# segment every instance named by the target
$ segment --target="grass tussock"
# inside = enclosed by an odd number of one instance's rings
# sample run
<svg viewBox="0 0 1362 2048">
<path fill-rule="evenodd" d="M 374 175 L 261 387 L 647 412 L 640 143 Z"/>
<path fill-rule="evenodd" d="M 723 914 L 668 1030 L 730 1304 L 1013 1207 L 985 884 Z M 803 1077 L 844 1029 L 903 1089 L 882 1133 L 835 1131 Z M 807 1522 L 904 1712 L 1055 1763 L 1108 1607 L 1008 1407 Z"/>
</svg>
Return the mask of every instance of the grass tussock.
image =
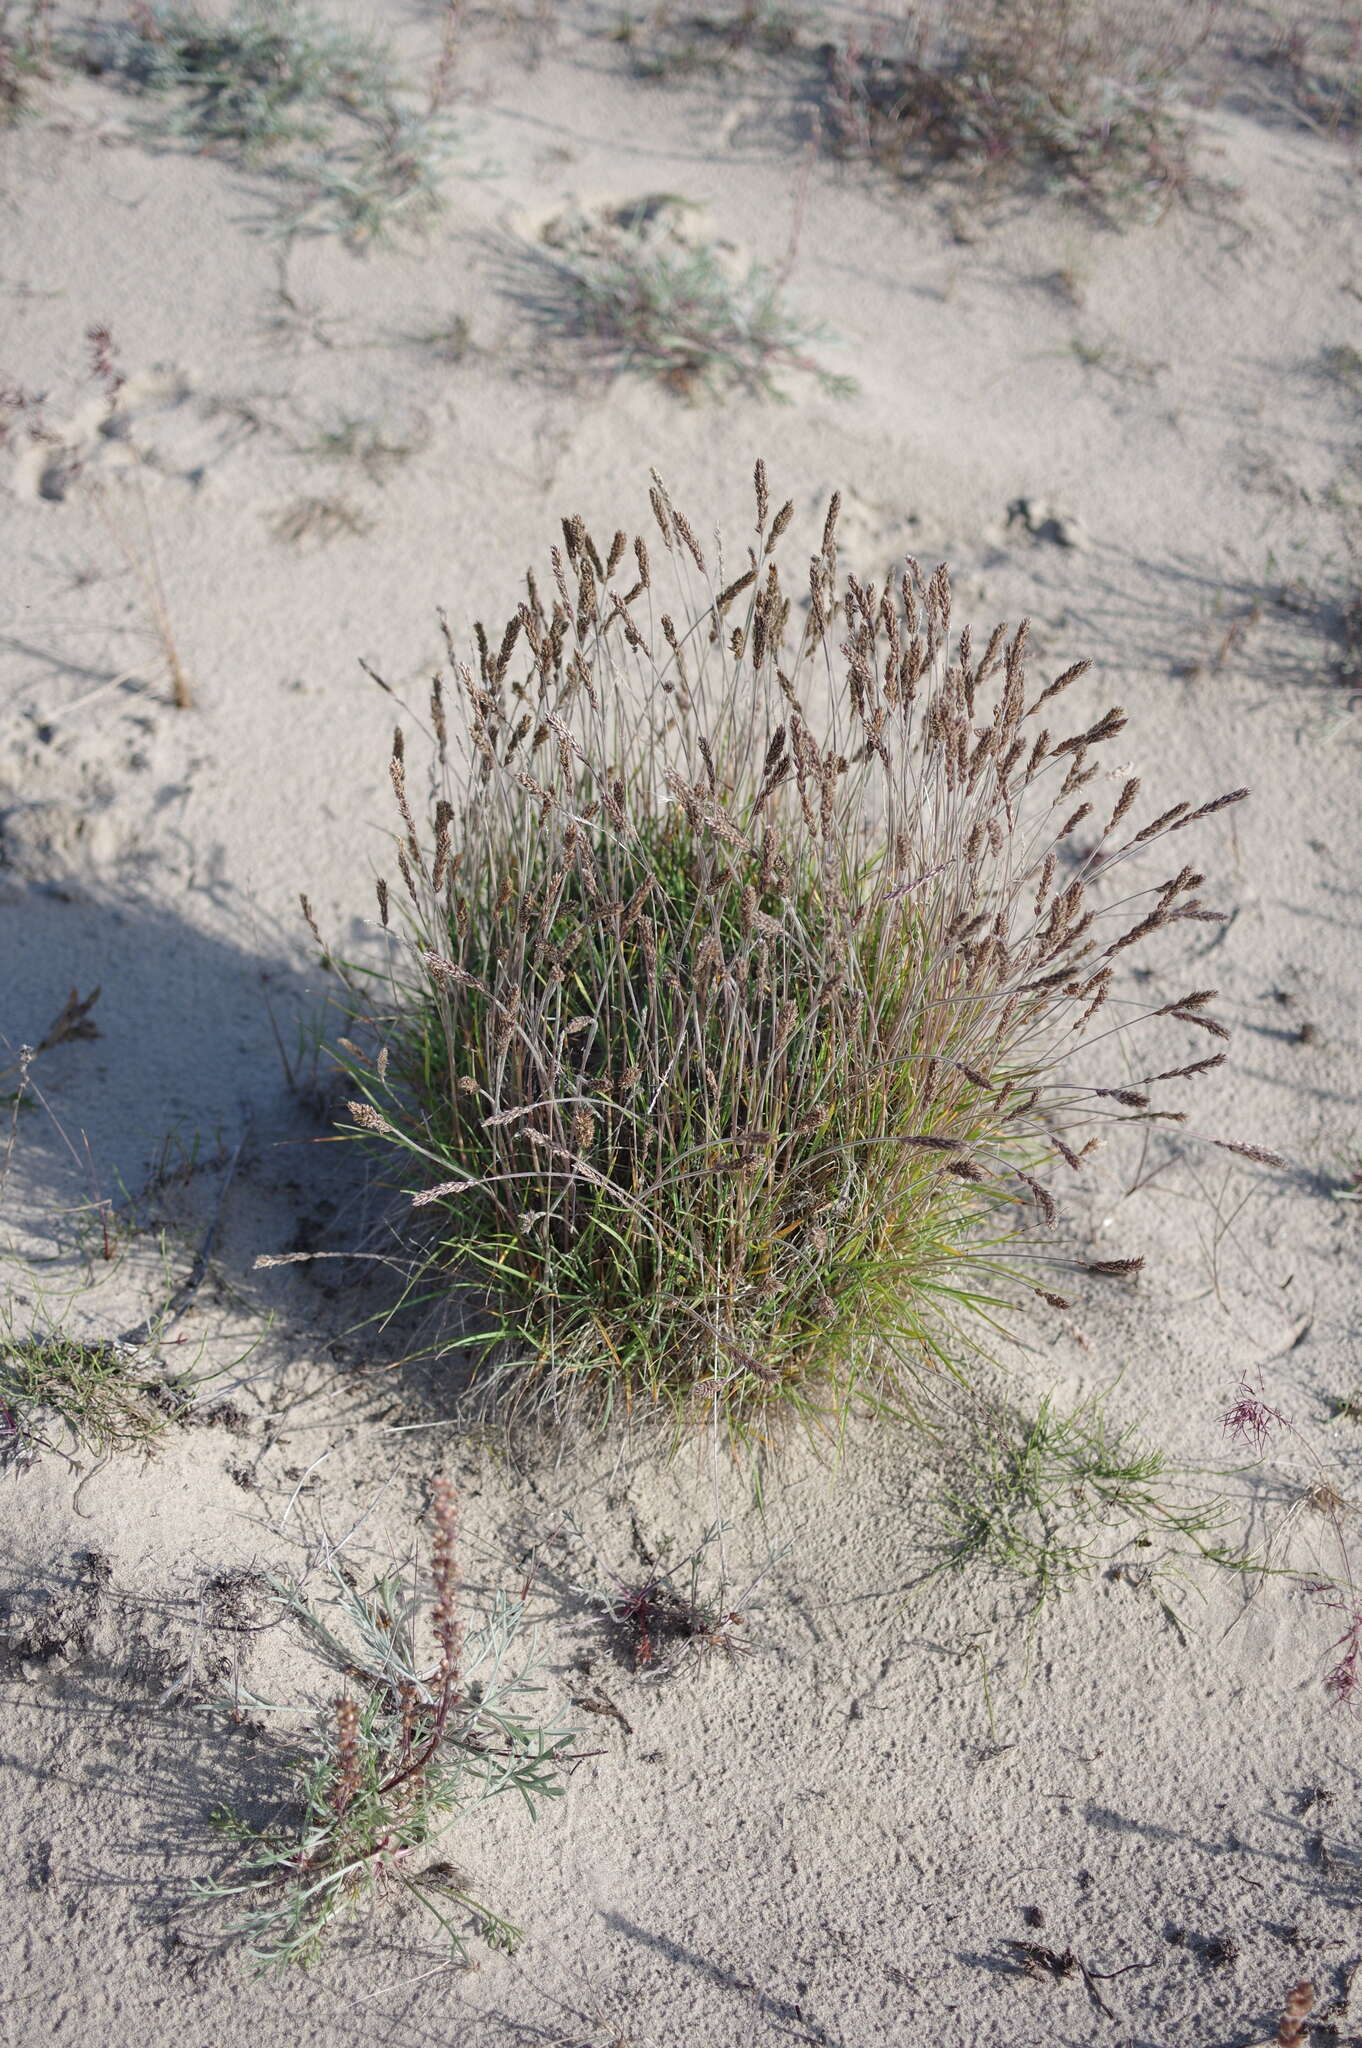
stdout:
<svg viewBox="0 0 1362 2048">
<path fill-rule="evenodd" d="M 610 32 L 610 39 L 627 52 L 633 75 L 654 82 L 671 82 L 706 74 L 720 75 L 736 58 L 749 53 L 781 57 L 798 49 L 809 18 L 780 0 L 742 0 L 724 10 L 679 8 L 662 3 L 640 13 L 626 8 Z"/>
<path fill-rule="evenodd" d="M 487 1311 L 494 1378 L 521 1402 L 718 1420 L 738 1438 L 761 1440 L 783 1417 L 833 1427 L 857 1399 L 908 1407 L 920 1372 L 954 1364 L 1020 1284 L 1063 1308 L 1037 1263 L 1056 1218 L 1049 1173 L 1077 1169 L 1113 1121 L 1184 1120 L 1150 1095 L 1224 1061 L 1211 989 L 1132 999 L 1116 976 L 1138 946 L 1216 918 L 1177 835 L 1246 794 L 1159 804 L 1138 824 L 1139 780 L 1102 766 L 1125 713 L 1064 717 L 1082 659 L 1043 684 L 1028 676 L 1028 626 L 953 637 L 949 572 L 909 563 L 896 589 L 839 580 L 835 497 L 817 553 L 788 579 L 779 557 L 794 505 L 774 506 L 758 464 L 755 531 L 736 562 L 706 548 L 656 479 L 651 493 L 656 535 L 599 544 L 577 517 L 501 631 L 477 628 L 474 666 L 453 645 L 429 707 L 436 753 L 429 813 L 412 788 L 400 729 L 390 768 L 401 824 L 397 885 L 378 884 L 389 967 L 345 970 L 351 1129 L 378 1149 L 409 1205 L 421 1266 L 412 1297 L 437 1304 L 464 1289 Z M 1103 1278 L 1133 1277 L 1140 1259 L 1058 1261 Z M 1156 1050 L 1141 1063 L 1137 1033 L 1156 1017 Z"/>
<path fill-rule="evenodd" d="M 322 546 L 341 537 L 359 538 L 371 530 L 372 520 L 344 494 L 334 493 L 329 495 L 300 494 L 270 517 L 270 529 L 275 539 L 288 546 L 302 548 L 313 545 Z"/>
<path fill-rule="evenodd" d="M 1128 8 L 1086 0 L 963 0 L 926 25 L 910 21 L 839 30 L 823 47 L 829 82 L 826 116 L 829 139 L 841 153 L 868 158 L 900 175 L 927 175 L 946 166 L 984 177 L 991 186 L 1028 181 L 1074 198 L 1113 221 L 1158 217 L 1194 184 L 1190 123 L 1177 98 L 1177 82 L 1192 53 L 1211 31 L 1214 10 L 1198 4 L 1179 16 L 1177 29 L 1154 37 Z"/>
<path fill-rule="evenodd" d="M 1216 0 L 1136 10 L 1115 0 L 959 0 L 923 7 L 786 5 L 783 0 L 731 0 L 725 5 L 627 10 L 612 33 L 635 75 L 661 82 L 731 75 L 736 65 L 783 77 L 815 114 L 823 141 L 837 154 L 913 181 L 960 173 L 994 196 L 1006 188 L 1051 190 L 1083 203 L 1113 225 L 1160 217 L 1173 200 L 1209 188 L 1195 170 L 1191 112 L 1182 94 L 1191 63 L 1218 25 Z"/>
<path fill-rule="evenodd" d="M 384 108 L 395 84 L 390 61 L 380 45 L 342 29 L 292 0 L 267 5 L 264 0 L 241 0 L 225 18 L 214 18 L 194 8 L 143 5 L 134 9 L 109 52 L 128 83 L 173 101 L 164 120 L 168 130 L 203 149 L 234 148 L 253 158 L 266 157 L 293 143 L 325 141 L 338 114 L 364 115 Z"/>
<path fill-rule="evenodd" d="M 1362 130 L 1362 14 L 1353 6 L 1280 27 L 1260 52 L 1260 62 L 1284 85 L 1288 103 L 1303 122 L 1331 136 L 1356 137 Z"/>
<path fill-rule="evenodd" d="M 238 1915 L 228 1932 L 244 1939 L 258 1969 L 275 1971 L 316 1960 L 333 1925 L 388 1892 L 411 1896 L 437 1923 L 454 1961 L 468 1961 L 467 1937 L 473 1931 L 495 1947 L 514 1948 L 521 1931 L 470 1894 L 468 1878 L 444 1860 L 420 1860 L 447 1829 L 490 1800 L 513 1792 L 535 1816 L 539 1802 L 562 1796 L 574 1738 L 567 1728 L 543 1728 L 525 1719 L 516 1702 L 537 1688 L 532 1653 L 526 1657 L 524 1604 L 500 1597 L 484 1620 L 466 1632 L 460 1614 L 454 1545 L 455 1503 L 447 1481 L 434 1485 L 430 1587 L 413 1589 L 391 1572 L 359 1591 L 333 1552 L 329 1568 L 334 1591 L 320 1606 L 310 1605 L 299 1588 L 273 1583 L 281 1605 L 344 1680 L 344 1689 L 318 1715 L 316 1747 L 296 1762 L 296 1795 L 277 1819 L 259 1828 L 228 1809 L 214 1813 L 215 1826 L 236 1846 L 236 1867 L 196 1888 L 201 1904 L 230 1903 Z"/>
</svg>

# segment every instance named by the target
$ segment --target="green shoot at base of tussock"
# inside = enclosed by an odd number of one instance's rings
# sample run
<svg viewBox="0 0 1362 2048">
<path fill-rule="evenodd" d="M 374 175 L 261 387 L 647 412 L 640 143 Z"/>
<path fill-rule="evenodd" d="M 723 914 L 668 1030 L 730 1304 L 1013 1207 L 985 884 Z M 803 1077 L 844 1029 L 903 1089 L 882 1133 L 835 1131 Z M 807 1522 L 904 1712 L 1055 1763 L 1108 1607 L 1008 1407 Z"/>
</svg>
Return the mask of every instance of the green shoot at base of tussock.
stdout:
<svg viewBox="0 0 1362 2048">
<path fill-rule="evenodd" d="M 227 1809 L 214 1813 L 214 1824 L 236 1847 L 235 1867 L 194 1889 L 201 1904 L 229 1903 L 238 1916 L 227 1931 L 245 1940 L 255 1967 L 271 1972 L 317 1960 L 331 1926 L 388 1892 L 414 1898 L 440 1927 L 452 1960 L 467 1962 L 470 1931 L 498 1948 L 513 1949 L 521 1931 L 471 1895 L 466 1876 L 442 1860 L 419 1862 L 449 1827 L 492 1798 L 516 1792 L 534 1817 L 539 1801 L 560 1797 L 572 1758 L 574 1731 L 527 1722 L 515 1702 L 535 1687 L 532 1649 L 518 1668 L 510 1662 L 525 1628 L 524 1604 L 499 1596 L 488 1616 L 465 1634 L 457 1611 L 452 1490 L 437 1480 L 433 1497 L 432 1592 L 427 1599 L 388 1573 L 362 1592 L 353 1588 L 334 1553 L 328 1566 L 335 1594 L 314 1608 L 298 1588 L 271 1582 L 282 1605 L 347 1683 L 318 1717 L 316 1750 L 298 1759 L 296 1796 L 277 1820 L 259 1828 Z M 433 1662 L 420 1641 L 427 1618 L 434 1638 Z"/>
<path fill-rule="evenodd" d="M 489 1383 L 525 1407 L 716 1422 L 755 1447 L 783 1417 L 834 1431 L 853 1402 L 910 1410 L 918 1376 L 957 1365 L 1022 1287 L 1063 1308 L 1037 1270 L 1056 1209 L 1042 1172 L 1077 1168 L 1113 1120 L 1185 1119 L 1151 1106 L 1150 1089 L 1220 1065 L 1226 1029 L 1209 1012 L 1212 988 L 1152 1001 L 1116 979 L 1130 947 L 1209 919 L 1190 863 L 1145 873 L 1165 840 L 1245 795 L 1166 805 L 1137 827 L 1138 779 L 1118 768 L 1101 784 L 1101 749 L 1126 723 L 1119 707 L 1065 721 L 1062 695 L 1090 664 L 1078 660 L 1044 686 L 1027 682 L 1027 624 L 952 643 L 950 577 L 909 562 L 897 590 L 838 580 L 835 497 L 818 551 L 788 585 L 776 561 L 794 504 L 772 510 L 764 465 L 757 465 L 757 527 L 737 561 L 710 557 L 657 478 L 651 493 L 663 560 L 621 530 L 601 548 L 578 517 L 565 520 L 546 598 L 538 580 L 499 634 L 476 626 L 476 672 L 449 641 L 451 688 L 434 681 L 431 811 L 419 824 L 400 728 L 390 767 L 402 828 L 396 885 L 378 884 L 389 966 L 341 968 L 352 1130 L 380 1152 L 407 1205 L 417 1273 L 407 1299 L 435 1309 L 472 1299 L 489 1320 L 476 1339 L 498 1365 Z M 1128 1280 L 1141 1260 L 1049 1257 L 1069 1270 Z M 1151 1024 L 1144 1062 L 1127 1042 Z"/>
</svg>

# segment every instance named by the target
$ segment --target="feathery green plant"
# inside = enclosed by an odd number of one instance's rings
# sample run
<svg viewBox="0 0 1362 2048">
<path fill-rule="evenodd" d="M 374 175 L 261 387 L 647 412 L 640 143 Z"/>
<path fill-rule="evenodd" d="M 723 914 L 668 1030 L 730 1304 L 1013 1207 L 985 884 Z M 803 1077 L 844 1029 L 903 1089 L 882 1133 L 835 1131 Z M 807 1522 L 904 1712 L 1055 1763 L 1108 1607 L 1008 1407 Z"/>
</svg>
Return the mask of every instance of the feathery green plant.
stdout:
<svg viewBox="0 0 1362 2048">
<path fill-rule="evenodd" d="M 257 157 L 298 141 L 323 139 L 336 109 L 354 110 L 387 93 L 391 83 L 386 62 L 376 49 L 287 0 L 283 6 L 266 6 L 263 0 L 243 0 L 224 22 L 215 22 L 188 8 L 144 9 L 113 52 L 128 81 L 150 92 L 183 95 L 166 120 L 171 131 L 206 146 L 234 145 Z"/>
<path fill-rule="evenodd" d="M 279 211 L 277 233 L 337 234 L 358 249 L 384 239 L 403 226 L 421 225 L 442 205 L 441 176 L 459 138 L 441 109 L 449 93 L 452 45 L 441 55 L 423 105 L 403 105 L 401 80 L 384 46 L 337 26 L 294 0 L 239 0 L 225 20 L 211 20 L 192 8 L 143 6 L 118 29 L 93 28 L 89 63 L 120 75 L 134 88 L 170 99 L 162 128 L 201 148 L 236 152 L 247 162 L 270 162 L 290 193 Z"/>
<path fill-rule="evenodd" d="M 290 0 L 239 0 L 225 19 L 214 20 L 193 8 L 145 6 L 102 54 L 129 82 L 149 92 L 181 96 L 166 119 L 169 130 L 206 147 L 234 146 L 250 156 L 264 156 L 294 142 L 325 140 L 336 112 L 364 114 L 388 103 L 396 82 L 384 50 Z"/>
<path fill-rule="evenodd" d="M 651 500 L 675 594 L 667 594 L 647 543 L 620 532 L 601 550 L 578 517 L 565 521 L 547 602 L 536 578 L 500 635 L 476 627 L 476 673 L 449 642 L 453 695 L 435 679 L 432 815 L 419 823 L 400 729 L 390 768 L 402 825 L 400 937 L 386 881 L 378 885 L 388 967 L 340 969 L 351 1022 L 339 1055 L 352 1083 L 351 1128 L 379 1149 L 410 1206 L 417 1270 L 408 1299 L 437 1305 L 471 1297 L 491 1320 L 478 1336 L 516 1402 L 714 1420 L 754 1444 L 782 1417 L 834 1428 L 855 1400 L 911 1408 L 915 1375 L 957 1364 L 1021 1281 L 1058 1307 L 1018 1220 L 1055 1222 L 1043 1168 L 1080 1165 L 1111 1118 L 1153 1120 L 1150 1085 L 1194 1076 L 1225 1057 L 1169 1056 L 1160 1026 L 1152 1075 L 1111 1079 L 1097 1062 L 1152 1016 L 1225 1039 L 1205 988 L 1163 1002 L 1123 998 L 1114 976 L 1126 950 L 1185 921 L 1211 921 L 1191 865 L 1149 882 L 1130 871 L 1168 838 L 1246 794 L 1173 805 L 1132 831 L 1137 778 L 1099 792 L 1100 750 L 1126 723 L 1119 706 L 1060 737 L 1058 699 L 1090 666 L 1078 660 L 1042 689 L 1027 685 L 1027 622 L 975 651 L 968 627 L 952 646 L 950 577 L 909 562 L 897 591 L 837 579 L 836 497 L 797 612 L 775 558 L 795 507 L 772 510 L 764 465 L 756 467 L 756 532 L 740 563 L 710 558 L 658 479 Z M 1128 1278 L 1142 1261 L 1077 1259 L 1072 1270 Z"/>
<path fill-rule="evenodd" d="M 527 1721 L 514 1703 L 536 1687 L 533 1651 L 517 1669 L 511 1662 L 525 1628 L 525 1603 L 498 1596 L 489 1614 L 465 1635 L 458 1611 L 452 1488 L 442 1479 L 433 1487 L 432 1595 L 409 1589 L 393 1572 L 378 1577 L 365 1592 L 352 1587 L 334 1552 L 328 1564 L 333 1596 L 314 1607 L 298 1587 L 270 1581 L 283 1608 L 346 1681 L 347 1689 L 318 1716 L 316 1752 L 298 1759 L 296 1797 L 277 1820 L 259 1828 L 227 1808 L 214 1812 L 214 1826 L 235 1845 L 239 1866 L 194 1888 L 200 1904 L 233 1901 L 240 1914 L 228 1931 L 245 1939 L 256 1968 L 273 1971 L 316 1961 L 332 1924 L 388 1889 L 408 1893 L 438 1922 L 454 1960 L 467 1961 L 467 1926 L 495 1947 L 513 1948 L 521 1931 L 470 1894 L 467 1877 L 442 1860 L 416 1866 L 417 1852 L 432 1848 L 448 1826 L 502 1793 L 517 1793 L 534 1817 L 540 1801 L 562 1796 L 575 1735 L 568 1727 L 543 1728 Z M 428 1614 L 437 1654 L 432 1665 L 419 1639 Z M 288 1712 L 251 1699 L 255 1711 Z"/>
<path fill-rule="evenodd" d="M 338 234 L 355 249 L 390 239 L 395 229 L 424 226 L 441 209 L 443 170 L 460 142 L 454 125 L 434 111 L 391 108 L 357 142 L 346 148 L 335 148 L 297 168 L 304 194 L 295 208 L 281 216 L 281 233 Z"/>
<path fill-rule="evenodd" d="M 1116 1427 L 1107 1413 L 1107 1392 L 1097 1392 L 1066 1412 L 1048 1395 L 1029 1421 L 998 1409 L 990 1410 L 975 1431 L 958 1477 L 944 1489 L 937 1509 L 945 1554 L 932 1573 L 979 1564 L 1026 1587 L 1033 1612 L 1071 1583 L 1112 1565 L 1159 1585 L 1184 1578 L 1188 1561 L 1240 1570 L 1253 1569 L 1242 1546 L 1227 1537 L 1237 1509 L 1224 1495 L 1188 1494 L 1185 1481 L 1201 1476 L 1176 1469 L 1165 1452 L 1142 1438 L 1134 1426 Z"/>
</svg>

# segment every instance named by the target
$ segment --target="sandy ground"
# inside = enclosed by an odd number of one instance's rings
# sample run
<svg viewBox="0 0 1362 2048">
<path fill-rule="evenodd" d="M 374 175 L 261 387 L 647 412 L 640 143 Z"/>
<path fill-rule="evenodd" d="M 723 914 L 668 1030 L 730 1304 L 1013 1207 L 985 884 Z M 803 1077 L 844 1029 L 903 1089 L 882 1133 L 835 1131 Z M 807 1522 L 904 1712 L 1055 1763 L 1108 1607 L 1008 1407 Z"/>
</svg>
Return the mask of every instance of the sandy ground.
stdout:
<svg viewBox="0 0 1362 2048">
<path fill-rule="evenodd" d="M 1125 759 L 1167 803 L 1249 782 L 1253 801 L 1207 827 L 1196 853 L 1233 920 L 1159 963 L 1169 982 L 1218 983 L 1234 1050 L 1197 1099 L 1199 1127 L 1281 1152 L 1293 1170 L 1269 1175 L 1176 1139 L 1102 1154 L 1065 1211 L 1066 1242 L 1148 1258 L 1136 1291 L 1089 1290 L 1062 1324 L 1027 1323 L 1005 1360 L 1018 1407 L 1115 1388 L 1111 1408 L 1239 1503 L 1247 1530 L 1307 1566 L 1327 1530 L 1302 1502 L 1316 1448 L 1346 1494 L 1362 1445 L 1330 1405 L 1360 1381 L 1356 1207 L 1334 1198 L 1360 1151 L 1358 698 L 1330 677 L 1327 594 L 1340 587 L 1359 482 L 1358 398 L 1321 372 L 1321 351 L 1362 344 L 1362 230 L 1355 155 L 1247 87 L 1199 115 L 1203 162 L 1239 191 L 1118 234 L 1051 199 L 978 203 L 819 161 L 808 180 L 789 295 L 860 395 L 690 405 L 641 379 L 606 380 L 545 343 L 506 284 L 505 238 L 562 208 L 680 192 L 735 246 L 775 263 L 789 244 L 804 142 L 776 66 L 734 60 L 718 78 L 642 83 L 592 11 L 565 4 L 540 42 L 486 18 L 460 60 L 461 153 L 434 230 L 391 251 L 268 238 L 269 181 L 135 133 L 136 103 L 96 80 L 64 82 L 0 146 L 2 381 L 41 395 L 50 440 L 0 450 L 0 1031 L 33 1044 L 72 988 L 99 987 L 98 1037 L 43 1054 L 4 1190 L 5 1291 L 18 1328 L 65 1312 L 92 1335 L 128 1329 L 185 1276 L 215 1216 L 210 1268 L 167 1348 L 223 1376 L 155 1455 L 5 1473 L 0 2038 L 184 2048 L 804 2043 L 1241 2048 L 1270 2036 L 1290 1984 L 1311 1977 L 1337 2040 L 1361 2040 L 1358 1733 L 1320 1683 L 1339 1620 L 1291 1579 L 1163 1586 L 1127 1552 L 1027 1619 L 1027 1589 L 974 1570 L 914 1589 L 940 1553 L 933 1503 L 959 1474 L 960 1445 L 858 1429 L 836 1470 L 792 1444 L 757 1515 L 746 1479 L 702 1445 L 664 1466 L 646 1444 L 508 1446 L 441 1421 L 437 1391 L 359 1320 L 381 1301 L 353 1264 L 255 1270 L 259 1253 L 355 1245 L 369 1202 L 351 1151 L 320 1143 L 307 1038 L 326 997 L 296 906 L 304 888 L 334 943 L 363 942 L 390 827 L 385 765 L 393 710 L 356 658 L 405 689 L 439 661 L 438 604 L 457 627 L 501 613 L 567 513 L 639 527 L 654 463 L 701 531 L 744 525 L 756 454 L 814 539 L 829 491 L 844 492 L 843 559 L 877 573 L 902 551 L 951 563 L 960 619 L 1033 618 L 1038 667 L 1093 656 L 1084 704 L 1126 704 Z M 590 1758 L 538 1826 L 508 1811 L 474 1819 L 451 1850 L 527 1935 L 519 1956 L 446 1972 L 413 1914 L 387 1909 L 346 1929 L 311 1976 L 260 1983 L 185 1893 L 222 1860 L 205 1820 L 220 1801 L 262 1809 L 281 1783 L 272 1741 L 200 1709 L 228 1685 L 322 1700 L 329 1684 L 230 1573 L 314 1567 L 327 1531 L 362 1572 L 409 1553 L 435 1471 L 457 1482 L 470 1599 L 521 1583 L 532 1555 L 553 1708 L 602 1689 L 627 1720 L 581 1713 Z M 581 1589 L 589 1555 L 623 1573 L 643 1546 L 681 1557 L 718 1518 L 734 1583 L 765 1572 L 744 1625 L 753 1654 L 660 1678 L 617 1662 Z M 1298 1426 L 1259 1473 L 1231 1479 L 1221 1416 L 1246 1372 Z M 148 526 L 195 709 L 170 706 L 140 583 L 107 521 L 144 552 Z M 413 447 L 381 480 L 297 451 L 345 413 Z M 343 494 L 368 530 L 292 547 L 274 529 L 298 496 Z M 87 369 L 86 328 L 107 324 L 126 378 L 115 433 Z M 411 4 L 381 19 L 418 71 L 434 51 L 437 9 Z M 1009 1941 L 1073 1950 L 1092 1975 L 1023 1972 Z M 460 320 L 469 343 L 457 362 L 404 338 Z M 117 1213 L 107 1259 L 97 1203 Z"/>
</svg>

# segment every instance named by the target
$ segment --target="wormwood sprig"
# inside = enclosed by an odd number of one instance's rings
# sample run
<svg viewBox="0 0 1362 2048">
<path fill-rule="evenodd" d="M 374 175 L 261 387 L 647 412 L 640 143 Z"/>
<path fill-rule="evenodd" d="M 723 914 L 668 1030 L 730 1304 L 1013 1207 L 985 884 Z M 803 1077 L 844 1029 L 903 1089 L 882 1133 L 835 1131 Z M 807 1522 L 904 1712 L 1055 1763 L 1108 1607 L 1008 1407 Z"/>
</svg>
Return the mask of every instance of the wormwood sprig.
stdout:
<svg viewBox="0 0 1362 2048">
<path fill-rule="evenodd" d="M 443 53 L 424 104 L 412 104 L 385 46 L 339 27 L 297 0 L 239 0 L 224 19 L 210 18 L 191 7 L 140 7 L 127 25 L 91 29 L 90 64 L 167 103 L 159 126 L 198 149 L 234 153 L 248 163 L 268 164 L 289 191 L 276 225 L 279 234 L 336 234 L 358 249 L 388 238 L 398 228 L 424 224 L 442 205 L 442 175 L 458 143 L 457 131 L 442 109 L 449 95 L 453 45 Z"/>
<path fill-rule="evenodd" d="M 387 108 L 357 140 L 298 163 L 299 198 L 297 205 L 281 213 L 279 231 L 284 234 L 336 234 L 356 249 L 390 240 L 397 229 L 424 226 L 442 209 L 444 172 L 461 144 L 456 127 L 436 111 L 395 107 Z"/>
<path fill-rule="evenodd" d="M 1152 1001 L 1120 978 L 1135 948 L 1220 919 L 1199 894 L 1204 875 L 1176 854 L 1149 878 L 1143 864 L 1247 792 L 1161 805 L 1137 823 L 1138 777 L 1102 774 L 1101 748 L 1125 727 L 1120 706 L 1064 719 L 1065 695 L 1090 666 L 1079 659 L 1039 686 L 1028 677 L 1028 624 L 953 637 L 950 574 L 908 560 L 893 589 L 838 576 L 836 496 L 817 553 L 789 582 L 778 559 L 795 507 L 775 504 L 758 463 L 755 534 L 736 563 L 710 552 L 656 477 L 650 497 L 660 543 L 618 531 L 601 545 L 575 516 L 504 629 L 475 626 L 470 660 L 453 641 L 430 703 L 433 785 L 428 803 L 413 793 L 403 729 L 389 765 L 400 828 L 396 884 L 378 883 L 386 968 L 340 967 L 352 1131 L 382 1152 L 410 1204 L 417 1304 L 474 1298 L 498 1388 L 520 1405 L 715 1421 L 754 1446 L 785 1416 L 834 1433 L 855 1402 L 911 1412 L 920 1376 L 960 1363 L 1022 1289 L 1066 1308 L 1039 1267 L 1057 1220 L 1052 1171 L 1077 1171 L 1114 1122 L 1185 1121 L 1154 1095 L 1222 1064 L 1226 1036 L 1207 987 Z M 1141 1258 L 1065 1259 L 1082 1284 L 1136 1279 Z"/>
<path fill-rule="evenodd" d="M 214 19 L 192 7 L 142 5 L 119 30 L 104 30 L 95 50 L 102 67 L 120 73 L 131 86 L 173 98 L 165 123 L 170 132 L 206 148 L 238 148 L 251 157 L 264 157 L 296 142 L 325 140 L 337 113 L 365 114 L 386 105 L 396 85 L 392 66 L 381 46 L 336 26 L 294 0 L 239 0 L 224 19 Z"/>
<path fill-rule="evenodd" d="M 514 1703 L 537 1690 L 532 1640 L 518 1666 L 511 1661 L 525 1630 L 525 1603 L 498 1596 L 487 1616 L 466 1630 L 459 1610 L 453 1490 L 442 1478 L 433 1488 L 431 1587 L 413 1591 L 389 1572 L 361 1592 L 351 1587 L 336 1553 L 328 1561 L 333 1595 L 314 1606 L 299 1587 L 271 1580 L 276 1598 L 347 1684 L 318 1715 L 316 1752 L 298 1759 L 296 1797 L 276 1820 L 259 1828 L 227 1808 L 214 1812 L 214 1826 L 236 1846 L 236 1867 L 194 1888 L 201 1904 L 231 1901 L 240 1913 L 227 1932 L 245 1939 L 255 1966 L 272 1971 L 315 1961 L 332 1924 L 387 1889 L 408 1892 L 437 1921 L 454 1960 L 467 1962 L 469 1931 L 498 1948 L 513 1949 L 521 1930 L 472 1895 L 467 1877 L 444 1861 L 415 1861 L 453 1823 L 500 1794 L 516 1792 L 534 1817 L 540 1801 L 562 1796 L 573 1756 L 574 1731 L 527 1721 Z M 422 1649 L 423 1622 L 434 1640 L 434 1659 Z M 287 1712 L 252 1699 L 254 1711 Z"/>
</svg>

